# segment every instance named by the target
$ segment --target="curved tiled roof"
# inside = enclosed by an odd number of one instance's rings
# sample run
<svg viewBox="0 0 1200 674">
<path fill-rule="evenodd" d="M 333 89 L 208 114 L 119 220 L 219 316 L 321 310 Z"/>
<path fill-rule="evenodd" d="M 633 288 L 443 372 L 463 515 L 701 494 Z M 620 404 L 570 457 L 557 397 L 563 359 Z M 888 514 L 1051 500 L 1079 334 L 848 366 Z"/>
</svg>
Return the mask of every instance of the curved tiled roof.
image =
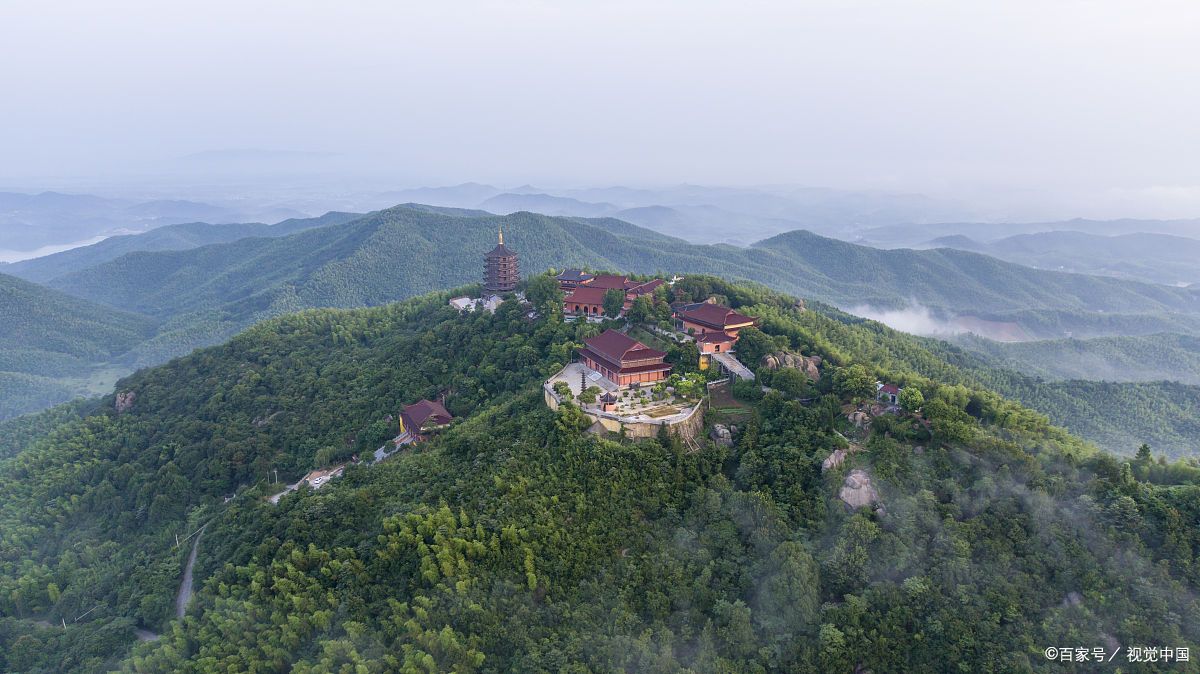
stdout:
<svg viewBox="0 0 1200 674">
<path fill-rule="evenodd" d="M 596 288 L 588 286 L 580 286 L 567 295 L 564 301 L 566 303 L 576 302 L 586 304 L 603 304 L 605 295 L 608 291 L 603 288 Z"/>
<path fill-rule="evenodd" d="M 615 363 L 619 363 L 624 360 L 638 360 L 665 357 L 667 353 L 653 349 L 622 333 L 615 330 L 610 329 L 597 336 L 585 340 L 586 346 L 592 351 Z"/>
<path fill-rule="evenodd" d="M 757 319 L 739 313 L 725 306 L 705 303 L 680 310 L 676 315 L 684 320 L 711 326 L 722 330 L 727 326 L 742 325 L 752 323 Z"/>
<path fill-rule="evenodd" d="M 403 414 L 415 429 L 419 429 L 431 418 L 437 423 L 450 423 L 452 416 L 443 405 L 437 402 L 423 399 L 413 404 L 404 407 Z"/>
</svg>

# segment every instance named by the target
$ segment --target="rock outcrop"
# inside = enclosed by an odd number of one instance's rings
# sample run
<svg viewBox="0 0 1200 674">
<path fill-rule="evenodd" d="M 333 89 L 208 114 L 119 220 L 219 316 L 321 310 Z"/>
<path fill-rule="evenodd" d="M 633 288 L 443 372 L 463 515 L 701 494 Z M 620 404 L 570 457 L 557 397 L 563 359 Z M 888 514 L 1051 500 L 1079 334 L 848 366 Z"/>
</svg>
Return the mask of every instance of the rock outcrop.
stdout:
<svg viewBox="0 0 1200 674">
<path fill-rule="evenodd" d="M 726 446 L 732 446 L 733 443 L 732 430 L 728 427 L 722 424 L 714 424 L 710 436 L 716 444 Z"/>
<path fill-rule="evenodd" d="M 123 414 L 132 408 L 136 395 L 134 391 L 126 391 L 116 393 L 115 406 L 115 410 L 117 414 Z"/>
<path fill-rule="evenodd" d="M 821 356 L 805 356 L 789 352 L 777 352 L 763 356 L 759 365 L 770 370 L 776 370 L 786 367 L 794 368 L 801 371 L 812 380 L 817 380 L 820 376 L 819 368 L 822 362 Z"/>
<path fill-rule="evenodd" d="M 839 492 L 839 498 L 852 508 L 867 507 L 878 502 L 878 494 L 872 485 L 869 474 L 863 469 L 854 469 L 847 476 Z"/>
<path fill-rule="evenodd" d="M 840 467 L 849 455 L 862 450 L 862 446 L 851 443 L 848 448 L 835 450 L 822 462 L 822 471 L 823 473 Z"/>
</svg>

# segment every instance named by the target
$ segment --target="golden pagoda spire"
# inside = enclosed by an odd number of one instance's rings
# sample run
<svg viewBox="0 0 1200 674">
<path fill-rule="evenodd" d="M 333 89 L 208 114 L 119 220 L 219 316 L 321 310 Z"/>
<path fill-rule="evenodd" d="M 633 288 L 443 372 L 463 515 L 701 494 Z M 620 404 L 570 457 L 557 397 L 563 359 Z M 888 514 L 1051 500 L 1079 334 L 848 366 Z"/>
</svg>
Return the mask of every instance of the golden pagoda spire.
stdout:
<svg viewBox="0 0 1200 674">
<path fill-rule="evenodd" d="M 499 244 L 502 245 L 504 244 L 503 230 L 502 225 L 499 229 Z"/>
</svg>

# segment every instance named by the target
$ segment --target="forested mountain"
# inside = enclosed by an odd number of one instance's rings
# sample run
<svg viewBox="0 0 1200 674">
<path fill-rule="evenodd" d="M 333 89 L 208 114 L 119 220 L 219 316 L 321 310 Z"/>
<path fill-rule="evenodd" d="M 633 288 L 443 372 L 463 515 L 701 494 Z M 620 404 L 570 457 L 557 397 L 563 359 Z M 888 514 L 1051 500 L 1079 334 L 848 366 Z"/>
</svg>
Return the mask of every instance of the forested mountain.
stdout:
<svg viewBox="0 0 1200 674">
<path fill-rule="evenodd" d="M 958 344 L 983 356 L 996 366 L 1021 371 L 1030 375 L 1052 380 L 1077 379 L 1123 382 L 1173 381 L 1200 386 L 1200 338 L 1190 335 L 1159 333 L 1151 335 L 1038 341 L 1014 343 L 1001 343 L 968 335 L 953 340 Z"/>
<path fill-rule="evenodd" d="M 1001 259 L 1034 267 L 1133 279 L 1169 285 L 1188 285 L 1200 282 L 1200 239 L 1152 233 L 1137 233 L 1106 236 L 1074 231 L 1054 231 L 1012 236 L 984 243 L 960 235 L 933 239 L 929 244 L 979 252 Z"/>
<path fill-rule="evenodd" d="M 881 251 L 795 231 L 747 248 L 693 245 L 615 220 L 586 220 L 517 213 L 509 216 L 463 217 L 399 207 L 375 213 L 343 226 L 321 228 L 271 240 L 252 239 L 187 251 L 131 254 L 51 280 L 50 285 L 83 297 L 160 317 L 203 308 L 239 306 L 232 311 L 251 314 L 307 306 L 353 306 L 377 303 L 475 279 L 479 273 L 477 253 L 487 249 L 497 229 L 504 226 L 526 269 L 584 265 L 646 273 L 657 271 L 710 272 L 767 283 L 779 289 L 839 304 L 902 305 L 914 299 L 934 309 L 1001 319 L 1028 310 L 1117 314 L 1200 314 L 1200 292 L 1109 279 L 1036 270 L 958 251 Z"/>
<path fill-rule="evenodd" d="M 1200 318 L 1191 310 L 1200 294 L 1186 290 L 1036 270 L 958 251 L 880 251 L 796 231 L 750 248 L 693 245 L 616 219 L 558 218 L 526 213 L 495 217 L 474 211 L 412 205 L 383 210 L 343 224 L 343 214 L 330 214 L 335 223 L 276 238 L 256 237 L 180 251 L 134 252 L 51 279 L 48 284 L 78 296 L 148 315 L 161 323 L 156 335 L 133 348 L 117 365 L 124 368 L 154 364 L 196 348 L 221 341 L 258 320 L 309 307 L 375 305 L 443 287 L 473 282 L 480 274 L 480 253 L 492 247 L 496 231 L 503 226 L 526 271 L 581 265 L 646 273 L 718 273 L 729 278 L 754 280 L 788 292 L 844 305 L 902 306 L 915 299 L 943 316 L 965 314 L 1010 324 L 1030 335 L 1138 334 L 1153 331 L 1200 332 Z M 66 400 L 65 389 L 37 396 L 42 405 Z"/>
<path fill-rule="evenodd" d="M 28 280 L 43 283 L 56 277 L 112 260 L 126 253 L 185 250 L 211 244 L 228 242 L 251 237 L 278 237 L 311 228 L 342 224 L 362 216 L 354 213 L 330 212 L 320 217 L 285 220 L 272 225 L 257 223 L 212 224 L 201 222 L 162 226 L 140 234 L 116 236 L 110 237 L 94 244 L 14 263 L 0 268 L 5 272 Z"/>
<path fill-rule="evenodd" d="M 156 322 L 148 318 L 102 306 L 0 273 L 0 419 L 40 409 L 78 395 L 101 393 L 113 384 L 111 380 L 97 388 L 88 381 L 95 365 L 127 352 L 152 334 Z"/>
<path fill-rule="evenodd" d="M 448 293 L 372 309 L 307 311 L 260 324 L 231 341 L 124 379 L 117 390 L 133 396 L 129 409 L 55 410 L 44 425 L 22 420 L 26 445 L 16 457 L 0 460 L 0 583 L 0 670 L 194 672 L 232 669 L 266 671 L 748 671 L 1061 671 L 1041 653 L 1049 643 L 1200 645 L 1197 562 L 1200 468 L 1139 458 L 1124 466 L 1054 429 L 1041 417 L 978 388 L 949 383 L 968 375 L 910 339 L 896 339 L 882 326 L 797 307 L 793 299 L 695 277 L 679 285 L 687 300 L 717 294 L 765 322 L 745 337 L 747 354 L 782 348 L 825 358 L 821 379 L 809 385 L 762 369 L 759 376 L 790 393 L 763 396 L 751 387 L 711 411 L 712 419 L 740 425 L 731 448 L 703 440 L 690 449 L 672 437 L 637 441 L 586 434 L 570 405 L 554 414 L 541 403 L 540 381 L 568 358 L 581 330 L 551 314 L 531 323 L 513 302 L 492 314 L 457 314 L 445 306 Z M 282 480 L 382 441 L 399 404 L 443 392 L 460 421 L 429 443 L 375 465 L 356 465 L 318 492 L 303 489 L 271 506 L 264 476 L 277 469 Z M 863 373 L 923 390 L 925 427 L 903 414 L 858 431 L 838 412 Z M 194 601 L 183 620 L 172 619 L 171 603 L 188 548 L 173 541 L 201 527 Z M 837 496 L 850 470 L 868 473 L 880 507 L 850 509 Z M 843 465 L 822 473 L 821 462 L 837 447 L 851 449 Z M 162 633 L 161 639 L 133 647 L 136 625 Z M 791 396 L 819 399 L 806 407 Z"/>
<path fill-rule="evenodd" d="M 1132 314 L 1160 312 L 1181 312 L 1195 314 L 1200 310 L 1200 292 L 1092 276 L 1035 270 L 974 253 L 947 249 L 919 251 L 906 249 L 884 250 L 851 244 L 800 231 L 781 235 L 756 244 L 798 262 L 796 266 L 814 276 L 832 281 L 822 292 L 810 294 L 844 306 L 853 303 L 892 302 L 896 294 L 914 298 L 919 302 L 963 313 L 972 309 L 983 314 L 1002 314 L 1031 309 Z"/>
</svg>

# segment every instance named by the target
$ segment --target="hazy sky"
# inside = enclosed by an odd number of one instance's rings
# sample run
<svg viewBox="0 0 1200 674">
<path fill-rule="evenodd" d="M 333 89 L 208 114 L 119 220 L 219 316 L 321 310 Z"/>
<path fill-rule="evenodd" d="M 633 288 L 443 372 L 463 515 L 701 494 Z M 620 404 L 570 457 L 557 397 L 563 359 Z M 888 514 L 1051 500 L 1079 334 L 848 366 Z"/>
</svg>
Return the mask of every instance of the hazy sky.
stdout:
<svg viewBox="0 0 1200 674">
<path fill-rule="evenodd" d="M 495 2 L 181 2 L 2 0 L 0 9 L 0 182 L 31 185 L 48 177 L 138 175 L 192 167 L 188 154 L 243 148 L 331 153 L 335 156 L 298 158 L 295 166 L 322 164 L 346 175 L 373 175 L 403 185 L 487 181 L 504 184 L 778 183 L 920 191 L 946 195 L 1047 191 L 1200 215 L 1200 2 L 1077 1 L 927 2 Z"/>
</svg>

